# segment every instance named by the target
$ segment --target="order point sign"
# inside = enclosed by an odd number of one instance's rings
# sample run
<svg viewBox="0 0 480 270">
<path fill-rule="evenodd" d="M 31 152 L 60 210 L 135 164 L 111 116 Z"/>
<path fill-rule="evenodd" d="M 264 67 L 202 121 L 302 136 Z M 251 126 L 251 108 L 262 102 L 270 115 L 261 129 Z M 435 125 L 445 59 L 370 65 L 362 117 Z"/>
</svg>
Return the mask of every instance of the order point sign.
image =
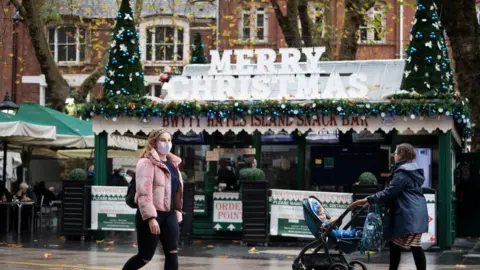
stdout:
<svg viewBox="0 0 480 270">
<path fill-rule="evenodd" d="M 214 193 L 214 205 L 213 221 L 214 229 L 218 231 L 241 231 L 243 223 L 242 214 L 242 202 L 239 198 L 239 193 L 225 193 Z"/>
</svg>

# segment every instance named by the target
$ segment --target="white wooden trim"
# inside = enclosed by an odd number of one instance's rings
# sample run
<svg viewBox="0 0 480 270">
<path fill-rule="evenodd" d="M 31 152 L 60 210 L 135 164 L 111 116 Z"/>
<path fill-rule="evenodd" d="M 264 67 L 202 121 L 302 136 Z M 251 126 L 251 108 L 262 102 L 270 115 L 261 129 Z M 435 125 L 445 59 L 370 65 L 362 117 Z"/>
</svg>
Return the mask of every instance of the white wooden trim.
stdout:
<svg viewBox="0 0 480 270">
<path fill-rule="evenodd" d="M 71 87 L 76 87 L 80 86 L 83 82 L 90 74 L 64 74 L 63 77 Z M 37 84 L 41 86 L 47 87 L 47 84 L 46 84 L 44 75 L 40 75 L 36 76 L 22 76 L 22 83 L 29 84 Z M 146 75 L 145 78 L 148 84 L 160 84 L 158 75 Z M 97 84 L 101 84 L 105 81 L 105 76 L 101 76 L 97 82 Z"/>
<path fill-rule="evenodd" d="M 39 103 L 41 106 L 45 106 L 46 100 L 46 86 L 44 86 L 40 85 L 39 92 Z"/>
<path fill-rule="evenodd" d="M 40 75 L 36 76 L 22 76 L 22 83 L 27 84 L 35 84 L 39 85 L 39 104 L 45 107 L 46 99 L 46 90 L 47 84 L 44 75 Z M 69 85 L 69 86 L 74 88 L 80 86 L 83 82 L 91 74 L 64 74 L 63 76 Z M 150 75 L 146 75 L 145 79 L 147 83 L 150 88 L 150 94 L 154 96 L 154 86 L 161 84 L 158 76 Z M 105 81 L 105 76 L 102 76 L 97 82 L 97 84 L 101 84 Z M 86 98 L 86 100 L 88 103 L 91 99 L 91 92 L 89 92 Z"/>
<path fill-rule="evenodd" d="M 199 26 L 195 27 L 192 27 L 189 29 L 194 30 L 209 30 L 213 29 L 212 27 L 204 26 Z"/>
<path fill-rule="evenodd" d="M 154 84 L 150 84 L 149 86 L 150 90 L 150 96 L 154 96 L 155 86 Z"/>
<path fill-rule="evenodd" d="M 243 29 L 244 27 L 244 16 L 245 14 L 249 14 L 251 18 L 251 10 L 246 10 L 242 9 L 240 13 L 239 28 L 239 37 L 242 41 L 243 40 L 247 38 L 251 38 L 250 37 L 246 37 L 245 38 Z M 251 29 L 251 26 L 250 27 Z"/>
<path fill-rule="evenodd" d="M 56 27 L 54 27 L 54 59 L 56 63 L 60 62 L 58 60 L 58 28 Z"/>
<path fill-rule="evenodd" d="M 257 39 L 255 29 L 258 29 L 258 16 L 259 14 L 263 14 L 264 18 L 263 19 L 263 39 L 258 39 L 259 42 L 264 42 L 268 41 L 268 9 L 267 7 L 263 7 L 263 11 L 259 12 L 256 8 L 255 13 L 255 28 L 253 29 L 251 29 L 251 36 L 253 36 L 254 36 L 257 41 Z M 253 35 L 252 34 L 253 31 Z"/>
</svg>

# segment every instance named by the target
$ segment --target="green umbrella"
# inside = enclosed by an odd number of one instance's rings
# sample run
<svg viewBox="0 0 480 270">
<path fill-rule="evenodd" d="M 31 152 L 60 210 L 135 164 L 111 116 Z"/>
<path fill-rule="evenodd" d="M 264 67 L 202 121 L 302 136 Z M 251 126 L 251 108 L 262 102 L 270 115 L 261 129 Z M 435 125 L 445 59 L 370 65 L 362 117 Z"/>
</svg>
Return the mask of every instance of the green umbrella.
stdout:
<svg viewBox="0 0 480 270">
<path fill-rule="evenodd" d="M 49 108 L 35 103 L 23 103 L 19 105 L 17 116 L 33 124 L 41 125 L 56 126 L 56 138 L 54 141 L 32 140 L 25 142 L 25 144 L 53 148 L 76 148 L 81 149 L 94 147 L 94 133 L 92 127 L 92 121 L 84 121 L 77 118 Z M 121 136 L 109 136 L 109 146 L 112 147 L 133 150 L 137 150 L 138 148 L 137 140 Z"/>
<path fill-rule="evenodd" d="M 30 121 L 18 115 L 13 115 L 0 112 L 0 138 L 7 140 L 15 139 L 17 141 L 37 139 L 50 140 L 54 140 L 56 133 L 56 127 L 52 125 L 28 122 Z"/>
<path fill-rule="evenodd" d="M 19 143 L 34 140 L 51 141 L 55 139 L 56 135 L 56 127 L 51 125 L 46 125 L 30 123 L 27 119 L 25 119 L 18 115 L 9 114 L 0 112 L 0 138 L 3 142 L 3 180 L 5 185 L 7 173 L 6 171 L 7 161 L 7 153 L 8 143 L 12 141 Z"/>
</svg>

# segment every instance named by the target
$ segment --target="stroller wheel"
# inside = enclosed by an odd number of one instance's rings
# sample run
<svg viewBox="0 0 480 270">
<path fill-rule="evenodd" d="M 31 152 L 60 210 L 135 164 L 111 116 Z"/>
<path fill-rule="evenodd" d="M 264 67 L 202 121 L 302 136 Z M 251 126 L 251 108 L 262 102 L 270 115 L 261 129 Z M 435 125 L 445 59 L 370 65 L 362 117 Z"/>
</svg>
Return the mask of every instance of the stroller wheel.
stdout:
<svg viewBox="0 0 480 270">
<path fill-rule="evenodd" d="M 363 262 L 355 260 L 356 261 L 351 261 L 349 264 L 351 268 L 351 270 L 367 270 L 367 267 Z"/>
<path fill-rule="evenodd" d="M 349 269 L 345 264 L 339 263 L 336 263 L 332 264 L 329 268 L 329 270 L 349 270 Z"/>
</svg>

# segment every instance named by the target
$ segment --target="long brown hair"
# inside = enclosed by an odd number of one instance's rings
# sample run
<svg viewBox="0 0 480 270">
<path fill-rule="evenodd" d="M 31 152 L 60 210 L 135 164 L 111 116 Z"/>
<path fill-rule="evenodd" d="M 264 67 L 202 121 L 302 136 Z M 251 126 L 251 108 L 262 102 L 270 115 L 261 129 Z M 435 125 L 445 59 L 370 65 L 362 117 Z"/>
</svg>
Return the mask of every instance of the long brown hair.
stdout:
<svg viewBox="0 0 480 270">
<path fill-rule="evenodd" d="M 141 155 L 141 158 L 143 158 L 147 157 L 150 153 L 152 149 L 156 149 L 156 145 L 160 136 L 163 134 L 167 133 L 170 135 L 171 135 L 169 132 L 164 129 L 157 129 L 159 130 L 154 130 L 149 134 L 147 142 L 145 146 Z"/>
</svg>

